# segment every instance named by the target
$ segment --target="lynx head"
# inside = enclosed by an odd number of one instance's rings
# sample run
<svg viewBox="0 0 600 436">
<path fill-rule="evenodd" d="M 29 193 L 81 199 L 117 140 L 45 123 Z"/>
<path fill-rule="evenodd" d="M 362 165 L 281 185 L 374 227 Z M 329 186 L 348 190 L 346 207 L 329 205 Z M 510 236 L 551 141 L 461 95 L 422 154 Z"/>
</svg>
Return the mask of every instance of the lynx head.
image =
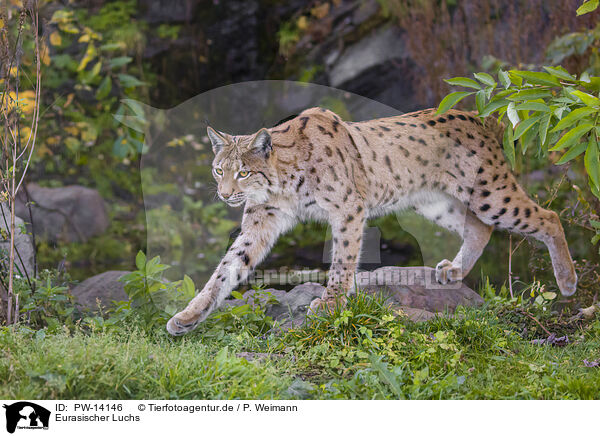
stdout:
<svg viewBox="0 0 600 436">
<path fill-rule="evenodd" d="M 218 184 L 218 196 L 227 204 L 234 207 L 241 206 L 248 198 L 257 203 L 264 203 L 269 198 L 269 187 L 273 187 L 277 179 L 276 173 L 272 160 L 272 147 L 271 136 L 267 129 L 262 129 L 253 135 L 235 136 L 220 132 L 208 127 L 207 131 L 215 156 L 213 163 L 213 175 Z"/>
</svg>

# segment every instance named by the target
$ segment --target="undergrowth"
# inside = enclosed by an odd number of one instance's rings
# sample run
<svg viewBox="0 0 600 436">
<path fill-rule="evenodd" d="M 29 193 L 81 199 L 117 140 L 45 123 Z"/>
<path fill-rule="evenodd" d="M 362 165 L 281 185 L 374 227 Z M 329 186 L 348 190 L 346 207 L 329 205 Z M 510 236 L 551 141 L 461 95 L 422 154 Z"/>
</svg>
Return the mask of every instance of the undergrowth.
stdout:
<svg viewBox="0 0 600 436">
<path fill-rule="evenodd" d="M 517 295 L 510 296 L 507 288 L 496 289 L 487 282 L 479 291 L 486 301 L 480 308 L 458 308 L 453 315 L 442 314 L 426 322 L 413 323 L 400 309 L 390 306 L 382 295 L 370 296 L 360 292 L 350 297 L 346 306 L 308 318 L 305 324 L 282 333 L 277 322 L 265 313 L 266 305 L 276 301 L 267 291 L 258 290 L 253 301 L 247 302 L 237 293 L 238 304 L 216 312 L 190 334 L 180 338 L 169 337 L 162 322 L 149 322 L 149 317 L 164 319 L 176 307 L 156 308 L 159 294 L 188 292 L 195 287 L 186 279 L 173 285 L 162 281 L 160 274 L 164 269 L 157 258 L 149 261 L 139 258 L 139 270 L 124 279 L 132 303 L 120 303 L 112 311 L 94 315 L 74 308 L 61 279 L 49 273 L 33 294 L 24 294 L 24 310 L 20 325 L 0 328 L 0 378 L 5 381 L 0 387 L 0 398 L 61 399 L 193 398 L 204 399 L 246 398 L 301 399 L 456 399 L 511 398 L 515 399 L 600 398 L 600 319 L 591 307 L 577 313 L 561 306 L 558 296 L 536 283 L 521 288 Z M 47 302 L 36 311 L 36 300 Z"/>
</svg>

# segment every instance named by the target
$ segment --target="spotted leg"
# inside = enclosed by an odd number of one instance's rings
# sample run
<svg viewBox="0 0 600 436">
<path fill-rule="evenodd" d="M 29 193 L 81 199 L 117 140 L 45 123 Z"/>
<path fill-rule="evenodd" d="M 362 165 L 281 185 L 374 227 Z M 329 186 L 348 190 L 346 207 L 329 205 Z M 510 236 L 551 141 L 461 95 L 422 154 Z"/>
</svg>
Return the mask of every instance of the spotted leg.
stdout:
<svg viewBox="0 0 600 436">
<path fill-rule="evenodd" d="M 167 322 L 167 330 L 170 334 L 178 336 L 193 330 L 198 324 L 207 318 L 210 313 L 219 307 L 222 302 L 249 274 L 256 265 L 261 262 L 268 253 L 280 234 L 291 228 L 295 221 L 293 217 L 272 206 L 266 205 L 257 205 L 246 208 L 242 222 L 242 230 L 200 293 L 192 299 L 185 309 L 174 316 Z"/>
</svg>

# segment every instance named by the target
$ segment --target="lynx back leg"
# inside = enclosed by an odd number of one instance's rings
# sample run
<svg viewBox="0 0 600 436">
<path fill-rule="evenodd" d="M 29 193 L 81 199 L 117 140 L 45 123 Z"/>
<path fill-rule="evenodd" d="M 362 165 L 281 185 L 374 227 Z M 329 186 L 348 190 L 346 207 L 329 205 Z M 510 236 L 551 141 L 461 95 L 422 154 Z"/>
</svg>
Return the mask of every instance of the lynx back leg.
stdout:
<svg viewBox="0 0 600 436">
<path fill-rule="evenodd" d="M 445 284 L 460 281 L 469 273 L 481 255 L 489 240 L 493 227 L 482 222 L 459 201 L 448 197 L 448 198 L 416 207 L 416 212 L 435 223 L 458 234 L 463 240 L 460 250 L 452 261 L 445 259 L 438 263 L 436 267 L 436 280 L 441 284 Z"/>
<path fill-rule="evenodd" d="M 509 174 L 505 183 L 494 189 L 490 187 L 474 194 L 470 207 L 480 220 L 487 224 L 529 237 L 532 237 L 544 243 L 548 248 L 552 263 L 555 277 L 562 295 L 569 296 L 575 293 L 577 284 L 577 277 L 559 217 L 554 211 L 544 209 L 531 200 L 517 183 L 513 176 Z"/>
</svg>

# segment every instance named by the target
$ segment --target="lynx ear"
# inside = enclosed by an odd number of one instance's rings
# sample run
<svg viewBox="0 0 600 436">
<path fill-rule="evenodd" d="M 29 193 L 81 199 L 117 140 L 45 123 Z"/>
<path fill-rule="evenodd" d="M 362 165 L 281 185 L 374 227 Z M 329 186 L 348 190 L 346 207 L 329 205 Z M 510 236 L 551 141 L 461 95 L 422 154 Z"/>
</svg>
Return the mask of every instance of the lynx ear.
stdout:
<svg viewBox="0 0 600 436">
<path fill-rule="evenodd" d="M 259 153 L 268 158 L 272 150 L 272 145 L 271 136 L 267 129 L 263 128 L 257 132 L 252 140 L 251 147 L 256 153 Z"/>
<path fill-rule="evenodd" d="M 228 135 L 218 132 L 209 126 L 207 129 L 207 133 L 212 145 L 213 151 L 216 154 L 225 146 L 227 145 L 227 141 L 226 137 Z"/>
</svg>

